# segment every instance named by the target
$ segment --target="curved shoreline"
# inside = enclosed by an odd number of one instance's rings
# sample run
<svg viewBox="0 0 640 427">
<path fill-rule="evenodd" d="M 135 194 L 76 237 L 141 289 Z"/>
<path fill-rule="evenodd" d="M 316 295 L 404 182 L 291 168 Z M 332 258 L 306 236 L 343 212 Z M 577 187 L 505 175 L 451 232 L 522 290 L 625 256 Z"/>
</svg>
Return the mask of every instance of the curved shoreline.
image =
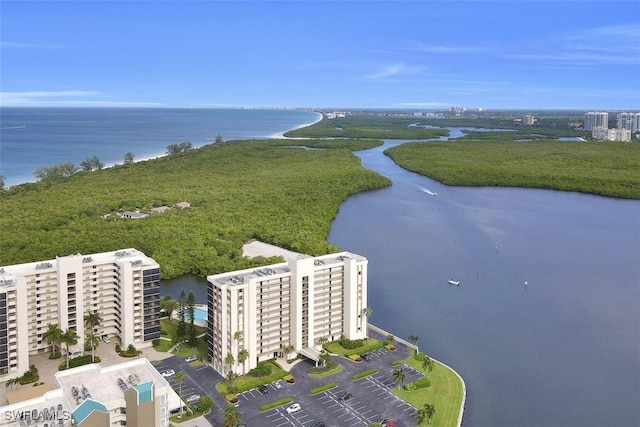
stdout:
<svg viewBox="0 0 640 427">
<path fill-rule="evenodd" d="M 466 404 L 466 384 L 464 380 L 459 373 L 452 368 L 448 365 L 436 359 L 431 357 L 431 359 L 453 372 L 459 380 L 461 384 L 462 388 L 462 398 L 459 411 L 456 427 L 461 427 L 463 419 L 464 411 Z M 370 323 L 368 323 L 367 327 L 380 334 L 386 336 L 390 334 L 389 332 Z M 418 351 L 418 347 L 416 345 L 412 344 L 401 338 L 394 336 L 394 340 L 401 343 L 406 346 L 415 350 Z"/>
</svg>

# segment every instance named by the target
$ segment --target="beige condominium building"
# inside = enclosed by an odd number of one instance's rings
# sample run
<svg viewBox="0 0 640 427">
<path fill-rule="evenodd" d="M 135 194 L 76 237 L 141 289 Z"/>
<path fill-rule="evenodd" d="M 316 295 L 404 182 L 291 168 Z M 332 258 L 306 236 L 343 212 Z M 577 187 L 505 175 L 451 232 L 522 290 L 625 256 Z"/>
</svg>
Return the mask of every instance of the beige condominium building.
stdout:
<svg viewBox="0 0 640 427">
<path fill-rule="evenodd" d="M 144 357 L 104 368 L 97 364 L 87 365 L 59 372 L 55 374 L 58 387 L 43 394 L 26 400 L 21 400 L 21 396 L 16 396 L 16 402 L 3 407 L 3 415 L 0 419 L 0 426 L 28 426 L 67 427 L 71 426 L 106 427 L 125 425 L 131 427 L 165 427 L 169 425 L 169 416 L 180 408 L 182 401 L 169 384 Z M 30 390 L 26 389 L 15 394 Z"/>
<path fill-rule="evenodd" d="M 118 338 L 123 348 L 132 344 L 138 348 L 150 346 L 153 340 L 160 337 L 159 314 L 159 265 L 153 260 L 134 248 L 116 251 L 87 255 L 72 255 L 44 261 L 0 267 L 0 381 L 19 376 L 29 369 L 29 357 L 36 354 L 51 351 L 51 345 L 45 337 L 50 325 L 58 325 L 63 331 L 74 330 L 79 338 L 73 351 L 81 350 L 88 331 L 84 323 L 84 316 L 89 312 L 98 313 L 102 322 L 93 333 Z"/>
<path fill-rule="evenodd" d="M 257 362 L 276 357 L 291 357 L 302 354 L 316 360 L 320 349 L 319 340 L 325 338 L 329 340 L 339 339 L 343 335 L 350 339 L 360 339 L 366 337 L 367 323 L 365 312 L 367 301 L 367 258 L 347 251 L 328 255 L 314 257 L 301 255 L 286 262 L 269 266 L 208 276 L 208 325 L 209 355 L 215 370 L 224 375 L 231 369 L 241 374 L 257 366 Z M 230 353 L 235 361 L 232 365 L 224 363 Z M 288 346 L 293 352 L 284 351 Z M 238 362 L 246 357 L 244 363 Z M 241 351 L 245 357 L 239 357 Z"/>
</svg>

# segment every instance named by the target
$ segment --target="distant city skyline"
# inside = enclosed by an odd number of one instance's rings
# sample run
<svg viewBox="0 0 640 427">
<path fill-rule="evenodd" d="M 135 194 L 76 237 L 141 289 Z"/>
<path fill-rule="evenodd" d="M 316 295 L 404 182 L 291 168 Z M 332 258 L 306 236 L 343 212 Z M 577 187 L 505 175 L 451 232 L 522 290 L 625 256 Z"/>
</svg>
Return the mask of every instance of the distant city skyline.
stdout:
<svg viewBox="0 0 640 427">
<path fill-rule="evenodd" d="M 1 5 L 0 106 L 133 107 L 370 108 L 430 110 L 461 106 L 468 108 L 540 110 L 640 111 L 640 1 L 625 1 L 484 1 L 382 2 L 238 1 L 78 2 L 62 1 L 40 2 L 3 1 Z"/>
</svg>

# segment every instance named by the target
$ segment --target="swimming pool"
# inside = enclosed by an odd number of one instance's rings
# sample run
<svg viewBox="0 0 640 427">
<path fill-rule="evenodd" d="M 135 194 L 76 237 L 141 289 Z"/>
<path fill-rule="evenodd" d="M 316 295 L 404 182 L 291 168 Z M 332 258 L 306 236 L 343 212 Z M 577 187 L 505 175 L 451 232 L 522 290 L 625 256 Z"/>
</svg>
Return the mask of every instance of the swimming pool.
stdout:
<svg viewBox="0 0 640 427">
<path fill-rule="evenodd" d="M 207 321 L 207 316 L 208 312 L 207 308 L 195 307 L 194 310 L 194 322 L 199 322 L 206 323 Z M 188 312 L 188 311 L 184 314 L 186 314 L 185 318 L 188 322 L 190 320 L 190 316 Z"/>
</svg>

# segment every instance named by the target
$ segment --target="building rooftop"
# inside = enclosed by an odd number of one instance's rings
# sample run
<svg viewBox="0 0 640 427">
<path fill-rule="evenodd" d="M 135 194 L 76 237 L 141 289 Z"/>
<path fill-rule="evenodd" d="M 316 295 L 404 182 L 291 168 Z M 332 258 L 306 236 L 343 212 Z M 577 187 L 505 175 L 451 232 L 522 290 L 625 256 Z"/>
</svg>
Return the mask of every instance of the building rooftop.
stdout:
<svg viewBox="0 0 640 427">
<path fill-rule="evenodd" d="M 128 261 L 134 264 L 140 264 L 144 265 L 155 264 L 155 261 L 137 249 L 130 248 L 122 250 L 101 253 L 88 255 L 76 254 L 69 255 L 68 257 L 82 257 L 82 263 L 101 264 L 112 262 L 114 258 L 120 261 Z M 14 265 L 10 266 L 0 267 L 0 285 L 6 285 L 11 284 L 15 277 L 35 273 L 39 271 L 46 272 L 56 268 L 56 260 L 48 260 Z"/>
<path fill-rule="evenodd" d="M 93 364 L 58 372 L 54 375 L 60 387 L 47 392 L 40 396 L 13 403 L 3 408 L 8 413 L 34 413 L 34 419 L 48 420 L 52 413 L 58 419 L 64 419 L 63 425 L 70 426 L 71 416 L 78 421 L 85 418 L 94 410 L 106 411 L 118 407 L 124 406 L 124 391 L 130 387 L 136 387 L 141 400 L 146 401 L 151 400 L 152 383 L 156 383 L 156 387 L 166 387 L 169 398 L 168 410 L 172 411 L 180 408 L 181 400 L 165 379 L 157 371 L 146 358 L 140 358 L 103 368 L 98 364 Z M 0 416 L 0 426 L 16 425 L 15 420 Z"/>
<path fill-rule="evenodd" d="M 290 273 L 291 269 L 288 262 L 250 269 L 208 276 L 209 279 L 223 285 L 237 285 L 247 283 L 252 279 L 256 278 L 274 276 Z M 314 257 L 308 255 L 298 254 L 297 259 L 314 259 L 314 266 L 331 266 L 331 264 L 342 264 L 345 259 L 355 259 L 358 261 L 365 261 L 366 257 L 348 252 L 330 254 Z M 292 262 L 294 258 L 287 258 Z"/>
</svg>

